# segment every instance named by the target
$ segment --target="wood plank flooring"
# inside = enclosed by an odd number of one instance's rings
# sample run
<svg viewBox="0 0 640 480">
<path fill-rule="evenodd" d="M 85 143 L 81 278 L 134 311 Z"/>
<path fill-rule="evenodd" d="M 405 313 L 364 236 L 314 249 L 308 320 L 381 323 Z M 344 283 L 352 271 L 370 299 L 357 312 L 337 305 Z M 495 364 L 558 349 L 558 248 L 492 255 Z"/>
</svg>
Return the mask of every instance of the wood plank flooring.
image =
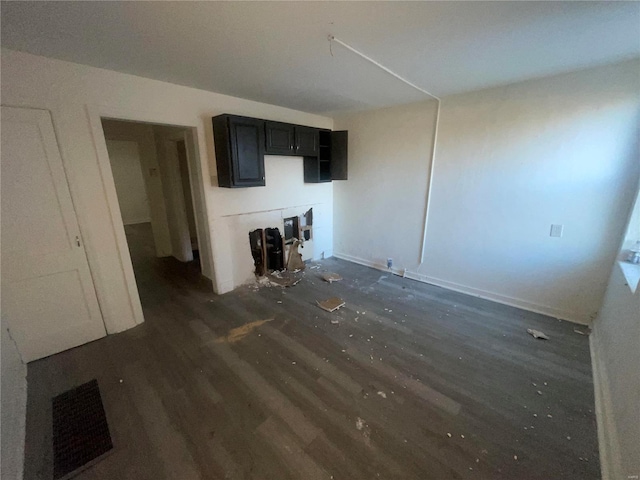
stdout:
<svg viewBox="0 0 640 480">
<path fill-rule="evenodd" d="M 600 479 L 588 337 L 574 333 L 573 324 L 405 279 L 332 258 L 318 263 L 319 268 L 307 269 L 303 280 L 293 288 L 242 288 L 223 296 L 212 295 L 210 285 L 200 277 L 197 265 L 155 258 L 148 224 L 126 227 L 146 321 L 140 327 L 28 364 L 28 399 L 25 479 L 52 479 L 51 422 L 51 397 L 93 378 L 98 379 L 114 444 L 113 454 L 79 475 L 78 479 L 297 479 L 509 479 Z M 314 302 L 334 296 L 343 298 L 347 305 L 332 314 L 319 309 Z M 328 284 L 319 278 L 325 271 L 338 272 L 345 280 Z M 551 340 L 536 340 L 526 333 L 527 328 L 543 330 Z"/>
</svg>

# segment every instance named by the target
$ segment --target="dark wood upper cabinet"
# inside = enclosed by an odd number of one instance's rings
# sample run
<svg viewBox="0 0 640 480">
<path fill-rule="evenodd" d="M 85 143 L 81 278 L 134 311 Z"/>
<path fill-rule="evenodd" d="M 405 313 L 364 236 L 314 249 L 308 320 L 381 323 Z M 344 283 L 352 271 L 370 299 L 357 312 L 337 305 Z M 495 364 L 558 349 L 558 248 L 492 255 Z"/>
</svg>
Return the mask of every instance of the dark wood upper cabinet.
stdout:
<svg viewBox="0 0 640 480">
<path fill-rule="evenodd" d="M 319 129 L 315 128 L 277 122 L 265 121 L 265 150 L 266 154 L 279 155 L 314 156 L 318 156 L 318 145 L 319 141 L 318 136 Z"/>
<path fill-rule="evenodd" d="M 266 141 L 265 150 L 266 154 L 279 155 L 295 155 L 295 129 L 294 125 L 284 123 L 265 121 L 265 137 Z"/>
<path fill-rule="evenodd" d="M 264 154 L 283 155 L 304 157 L 304 183 L 318 183 L 347 179 L 347 131 L 338 132 L 303 126 L 225 114 L 213 118 L 213 124 L 218 180 L 218 186 L 231 188 L 261 186 L 265 186 Z"/>
<path fill-rule="evenodd" d="M 348 180 L 348 131 L 330 131 L 331 169 L 331 176 L 332 180 Z"/>
<path fill-rule="evenodd" d="M 264 127 L 265 122 L 259 119 L 228 115 L 221 115 L 213 118 L 213 124 L 216 159 L 219 186 L 233 188 L 242 187 L 265 186 L 264 163 L 265 146 Z"/>
<path fill-rule="evenodd" d="M 295 154 L 301 156 L 317 156 L 319 149 L 319 129 L 315 128 L 300 126 L 295 126 L 295 148 L 296 146 Z"/>
</svg>

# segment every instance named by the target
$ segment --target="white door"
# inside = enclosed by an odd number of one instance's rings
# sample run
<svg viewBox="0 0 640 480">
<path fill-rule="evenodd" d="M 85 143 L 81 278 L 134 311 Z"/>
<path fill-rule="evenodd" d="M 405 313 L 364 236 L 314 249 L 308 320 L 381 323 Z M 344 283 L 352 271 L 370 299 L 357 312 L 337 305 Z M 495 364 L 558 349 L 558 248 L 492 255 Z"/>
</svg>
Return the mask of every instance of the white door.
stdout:
<svg viewBox="0 0 640 480">
<path fill-rule="evenodd" d="M 49 112 L 42 110 L 1 107 L 1 292 L 3 329 L 8 326 L 24 361 L 32 361 L 88 342 L 106 335 L 78 226 Z"/>
</svg>

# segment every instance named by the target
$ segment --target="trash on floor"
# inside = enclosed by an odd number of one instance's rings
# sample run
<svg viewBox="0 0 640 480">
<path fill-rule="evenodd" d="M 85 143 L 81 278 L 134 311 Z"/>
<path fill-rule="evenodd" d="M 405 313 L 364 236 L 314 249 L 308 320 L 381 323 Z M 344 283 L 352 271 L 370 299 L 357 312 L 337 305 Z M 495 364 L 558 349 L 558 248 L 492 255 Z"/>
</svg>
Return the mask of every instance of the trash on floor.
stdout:
<svg viewBox="0 0 640 480">
<path fill-rule="evenodd" d="M 290 287 L 297 285 L 302 279 L 303 274 L 298 271 L 294 272 L 283 270 L 281 271 L 275 271 L 266 275 L 271 286 Z"/>
<path fill-rule="evenodd" d="M 331 319 L 330 323 L 335 325 L 339 324 L 339 320 L 335 319 Z"/>
<path fill-rule="evenodd" d="M 527 329 L 527 333 L 528 333 L 534 337 L 534 338 L 539 339 L 549 340 L 549 337 L 544 333 L 538 330 L 532 329 Z"/>
<path fill-rule="evenodd" d="M 578 334 L 588 336 L 591 334 L 591 329 L 588 327 L 587 327 L 583 330 L 576 328 L 574 328 L 573 331 Z"/>
<path fill-rule="evenodd" d="M 320 308 L 329 312 L 332 312 L 336 310 L 345 305 L 345 301 L 337 297 L 333 297 L 323 301 L 318 301 L 316 302 Z"/>
<path fill-rule="evenodd" d="M 330 272 L 322 275 L 323 280 L 331 284 L 331 283 L 335 281 L 339 281 L 343 279 L 343 277 L 336 273 L 332 273 Z"/>
</svg>

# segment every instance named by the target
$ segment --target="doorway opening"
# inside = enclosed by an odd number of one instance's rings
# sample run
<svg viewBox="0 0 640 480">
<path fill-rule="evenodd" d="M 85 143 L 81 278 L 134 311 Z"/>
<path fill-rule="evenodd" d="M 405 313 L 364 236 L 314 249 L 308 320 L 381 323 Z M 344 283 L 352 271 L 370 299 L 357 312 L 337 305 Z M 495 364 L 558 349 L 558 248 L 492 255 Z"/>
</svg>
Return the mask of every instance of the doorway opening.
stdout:
<svg viewBox="0 0 640 480">
<path fill-rule="evenodd" d="M 195 150 L 187 144 L 194 139 L 188 127 L 184 127 L 102 118 L 101 120 L 123 225 L 142 306 L 149 306 L 167 283 L 196 282 L 211 283 L 202 276 L 203 268 L 200 252 L 204 236 L 199 234 L 199 215 L 204 211 L 194 182 L 196 166 L 188 153 Z"/>
</svg>

